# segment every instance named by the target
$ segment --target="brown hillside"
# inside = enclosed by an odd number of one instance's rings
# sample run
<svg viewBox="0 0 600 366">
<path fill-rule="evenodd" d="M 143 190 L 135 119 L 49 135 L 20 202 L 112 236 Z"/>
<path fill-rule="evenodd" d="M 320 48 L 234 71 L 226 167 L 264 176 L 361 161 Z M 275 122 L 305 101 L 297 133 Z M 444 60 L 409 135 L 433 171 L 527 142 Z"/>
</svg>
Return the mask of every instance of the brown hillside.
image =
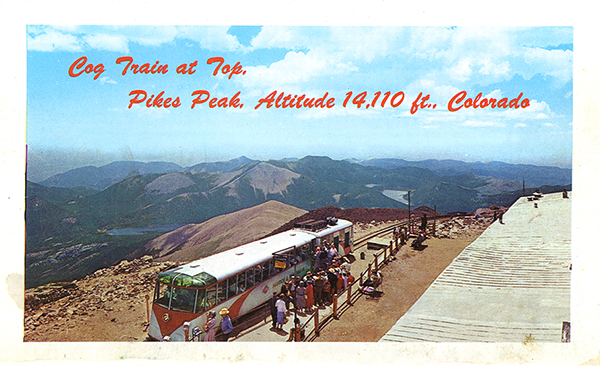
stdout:
<svg viewBox="0 0 600 366">
<path fill-rule="evenodd" d="M 298 208 L 275 201 L 269 201 L 260 205 L 228 214 L 216 217 L 199 224 L 190 224 L 163 235 L 147 243 L 145 249 L 160 261 L 176 261 L 187 262 L 235 247 L 258 239 L 296 217 L 307 212 Z"/>
</svg>

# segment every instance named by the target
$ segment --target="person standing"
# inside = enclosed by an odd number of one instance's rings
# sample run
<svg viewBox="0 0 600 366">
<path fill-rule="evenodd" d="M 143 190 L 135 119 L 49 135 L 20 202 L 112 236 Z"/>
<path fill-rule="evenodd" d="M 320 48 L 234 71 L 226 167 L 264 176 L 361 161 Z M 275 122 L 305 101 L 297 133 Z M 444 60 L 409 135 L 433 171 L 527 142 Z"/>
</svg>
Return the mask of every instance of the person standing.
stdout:
<svg viewBox="0 0 600 366">
<path fill-rule="evenodd" d="M 277 328 L 277 310 L 276 303 L 279 297 L 277 291 L 274 291 L 269 301 L 271 317 L 272 317 L 272 326 L 273 328 Z"/>
<path fill-rule="evenodd" d="M 319 272 L 315 278 L 314 283 L 313 292 L 314 290 L 315 305 L 317 306 L 321 306 L 323 302 L 322 297 L 324 281 L 323 276 L 323 272 Z"/>
<path fill-rule="evenodd" d="M 325 305 L 325 303 L 329 303 L 332 301 L 331 298 L 331 284 L 326 277 L 323 277 L 324 282 L 323 284 L 322 297 L 322 301 Z"/>
<path fill-rule="evenodd" d="M 314 290 L 312 280 L 307 281 L 306 292 L 306 308 L 308 311 L 312 311 L 312 308 L 315 304 L 314 294 Z"/>
<path fill-rule="evenodd" d="M 296 309 L 302 312 L 305 310 L 306 304 L 306 289 L 303 282 L 296 288 L 296 294 L 295 309 Z"/>
<path fill-rule="evenodd" d="M 210 311 L 207 316 L 207 320 L 205 324 L 204 325 L 204 329 L 206 333 L 204 340 L 206 342 L 216 341 L 215 340 L 215 336 L 216 316 L 216 312 L 212 311 Z"/>
<path fill-rule="evenodd" d="M 227 308 L 223 308 L 220 312 L 220 314 L 222 318 L 220 326 L 223 334 L 223 341 L 227 342 L 231 332 L 232 332 L 233 328 L 233 326 L 230 318 L 228 314 L 229 314 L 229 310 Z"/>
<path fill-rule="evenodd" d="M 277 314 L 277 323 L 276 328 L 278 329 L 282 329 L 284 323 L 286 308 L 286 304 L 284 300 L 283 299 L 284 295 L 280 293 L 279 298 L 276 302 Z"/>
<path fill-rule="evenodd" d="M 333 295 L 337 293 L 337 285 L 338 277 L 333 268 L 332 268 L 328 271 L 327 275 L 327 279 L 330 284 L 330 291 L 329 289 L 331 299 Z"/>
</svg>

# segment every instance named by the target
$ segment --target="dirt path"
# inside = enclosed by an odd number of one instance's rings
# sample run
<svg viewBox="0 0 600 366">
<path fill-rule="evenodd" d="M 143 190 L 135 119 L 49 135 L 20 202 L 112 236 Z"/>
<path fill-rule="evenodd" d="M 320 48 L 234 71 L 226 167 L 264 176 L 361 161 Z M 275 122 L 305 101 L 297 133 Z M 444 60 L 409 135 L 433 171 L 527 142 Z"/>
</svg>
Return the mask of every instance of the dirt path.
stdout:
<svg viewBox="0 0 600 366">
<path fill-rule="evenodd" d="M 454 239 L 429 239 L 424 243 L 429 246 L 422 251 L 416 251 L 406 244 L 397 254 L 396 260 L 391 262 L 382 269 L 383 283 L 379 289 L 384 291 L 384 295 L 377 299 L 368 299 L 363 295 L 354 304 L 341 314 L 340 319 L 331 322 L 321 331 L 321 335 L 314 341 L 321 342 L 341 341 L 346 342 L 376 342 L 393 326 L 400 317 L 406 313 L 431 284 L 462 250 L 478 237 L 483 230 L 479 230 Z"/>
</svg>

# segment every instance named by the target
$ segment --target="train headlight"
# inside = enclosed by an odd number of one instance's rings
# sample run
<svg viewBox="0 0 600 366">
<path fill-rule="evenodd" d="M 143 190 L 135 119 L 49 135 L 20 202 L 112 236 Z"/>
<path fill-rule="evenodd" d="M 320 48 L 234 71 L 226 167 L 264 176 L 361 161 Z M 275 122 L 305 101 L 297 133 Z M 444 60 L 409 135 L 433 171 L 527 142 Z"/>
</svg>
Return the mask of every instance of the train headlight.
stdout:
<svg viewBox="0 0 600 366">
<path fill-rule="evenodd" d="M 170 319 L 171 318 L 169 314 L 167 313 L 165 313 L 162 317 L 162 318 L 164 322 L 168 322 Z"/>
</svg>

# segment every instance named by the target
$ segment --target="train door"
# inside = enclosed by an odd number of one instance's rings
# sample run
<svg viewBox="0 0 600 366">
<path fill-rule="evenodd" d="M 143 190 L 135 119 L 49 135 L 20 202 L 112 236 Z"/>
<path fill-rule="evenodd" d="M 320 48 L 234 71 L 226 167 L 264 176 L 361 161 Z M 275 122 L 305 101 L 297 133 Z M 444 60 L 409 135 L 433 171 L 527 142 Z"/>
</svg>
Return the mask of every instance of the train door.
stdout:
<svg viewBox="0 0 600 366">
<path fill-rule="evenodd" d="M 352 250 L 350 239 L 350 231 L 346 231 L 345 236 L 345 241 L 344 239 L 345 245 L 345 249 L 344 247 L 345 254 L 349 254 Z"/>
<path fill-rule="evenodd" d="M 338 253 L 343 253 L 343 250 L 339 250 L 344 248 L 340 248 L 339 243 L 340 243 L 339 236 L 340 235 L 336 235 L 335 237 L 334 235 L 334 243 L 333 241 L 334 246 L 336 249 Z"/>
</svg>

